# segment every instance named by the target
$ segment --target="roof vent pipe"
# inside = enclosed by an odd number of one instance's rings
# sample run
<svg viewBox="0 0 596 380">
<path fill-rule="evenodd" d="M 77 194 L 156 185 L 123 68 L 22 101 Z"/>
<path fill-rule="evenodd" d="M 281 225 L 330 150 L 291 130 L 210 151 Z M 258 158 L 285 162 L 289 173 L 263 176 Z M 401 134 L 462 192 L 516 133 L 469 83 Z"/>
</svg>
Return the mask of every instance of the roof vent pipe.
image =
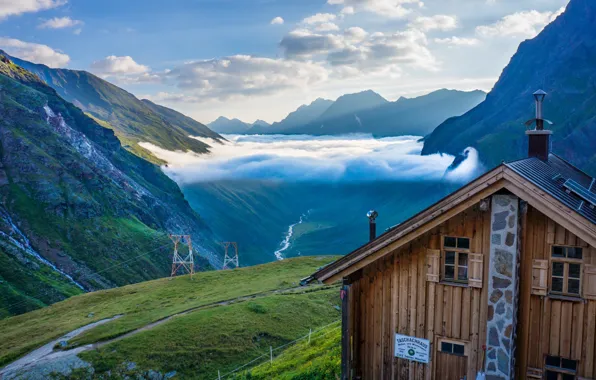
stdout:
<svg viewBox="0 0 596 380">
<path fill-rule="evenodd" d="M 376 237 L 376 219 L 378 216 L 378 212 L 374 210 L 370 210 L 367 214 L 367 216 L 369 220 L 369 241 L 373 241 Z"/>
<path fill-rule="evenodd" d="M 533 95 L 535 99 L 536 107 L 536 118 L 526 122 L 526 126 L 530 126 L 535 123 L 536 128 L 525 132 L 529 139 L 528 152 L 528 157 L 534 157 L 547 162 L 550 151 L 550 135 L 552 135 L 552 131 L 544 129 L 544 124 L 545 122 L 552 126 L 552 122 L 548 121 L 543 118 L 543 104 L 547 93 L 542 90 L 538 90 Z"/>
</svg>

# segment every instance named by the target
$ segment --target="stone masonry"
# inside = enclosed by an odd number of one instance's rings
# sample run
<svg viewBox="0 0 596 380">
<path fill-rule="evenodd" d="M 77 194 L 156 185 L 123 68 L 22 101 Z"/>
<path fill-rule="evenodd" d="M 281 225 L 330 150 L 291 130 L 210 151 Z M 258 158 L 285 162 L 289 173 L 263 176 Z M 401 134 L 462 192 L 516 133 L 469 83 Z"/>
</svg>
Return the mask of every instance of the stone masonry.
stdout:
<svg viewBox="0 0 596 380">
<path fill-rule="evenodd" d="M 515 322 L 517 310 L 517 288 L 518 236 L 518 198 L 512 195 L 494 195 L 492 199 L 491 216 L 491 235 L 488 292 L 487 337 L 486 358 L 486 379 L 512 379 L 513 373 Z"/>
</svg>

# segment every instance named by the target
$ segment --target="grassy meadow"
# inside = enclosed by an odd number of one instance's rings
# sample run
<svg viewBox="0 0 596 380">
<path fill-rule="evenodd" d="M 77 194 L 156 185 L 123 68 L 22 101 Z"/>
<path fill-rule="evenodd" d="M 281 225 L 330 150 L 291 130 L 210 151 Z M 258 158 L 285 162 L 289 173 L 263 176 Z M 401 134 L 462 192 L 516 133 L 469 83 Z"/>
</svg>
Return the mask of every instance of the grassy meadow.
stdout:
<svg viewBox="0 0 596 380">
<path fill-rule="evenodd" d="M 169 316 L 186 310 L 254 294 L 299 286 L 299 280 L 335 258 L 327 257 L 305 257 L 227 271 L 216 271 L 197 273 L 192 281 L 188 276 L 181 276 L 171 280 L 167 278 L 106 290 L 76 296 L 42 309 L 6 319 L 0 320 L 0 366 L 5 365 L 32 350 L 77 328 L 99 320 L 123 314 L 120 318 L 88 331 L 69 342 L 71 346 L 108 340 Z M 292 309 L 288 304 L 285 308 L 299 315 L 304 302 L 309 305 L 312 296 L 313 307 L 327 299 L 337 298 L 336 289 L 327 290 L 323 287 L 314 287 L 321 290 L 313 293 L 274 296 L 268 304 L 262 305 L 265 310 L 272 310 L 275 302 L 283 303 L 295 300 L 301 307 Z M 176 322 L 185 320 L 190 324 L 193 318 L 217 318 L 217 314 L 226 310 L 245 310 L 249 302 L 209 309 L 175 318 L 152 330 L 136 335 L 128 339 L 140 339 L 146 334 L 155 334 L 167 325 L 176 326 Z M 263 316 L 274 317 L 288 327 L 292 321 L 285 319 L 293 313 L 284 313 L 283 308 L 273 313 L 264 313 Z M 316 323 L 330 323 L 333 316 L 323 313 L 321 318 L 306 321 L 304 328 L 316 327 Z M 289 333 L 278 341 L 288 340 L 293 333 Z M 123 345 L 128 342 L 126 338 L 116 343 Z M 185 345 L 188 340 L 182 340 L 175 344 Z M 221 333 L 229 330 L 222 324 Z M 340 315 L 337 310 L 329 306 L 335 314 Z M 262 316 L 257 313 L 251 312 L 250 316 Z M 199 336 L 205 331 L 200 330 Z"/>
</svg>

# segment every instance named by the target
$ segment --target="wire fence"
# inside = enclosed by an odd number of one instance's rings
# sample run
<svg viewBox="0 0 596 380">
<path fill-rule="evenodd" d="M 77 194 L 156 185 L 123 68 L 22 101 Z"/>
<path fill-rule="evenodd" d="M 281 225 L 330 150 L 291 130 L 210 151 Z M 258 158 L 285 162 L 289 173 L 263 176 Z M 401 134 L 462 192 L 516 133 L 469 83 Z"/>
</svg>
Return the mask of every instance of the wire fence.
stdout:
<svg viewBox="0 0 596 380">
<path fill-rule="evenodd" d="M 269 351 L 252 360 L 237 368 L 224 374 L 220 374 L 220 371 L 218 371 L 218 376 L 213 380 L 220 380 L 237 373 L 264 358 L 269 358 L 270 362 L 273 363 L 274 356 L 273 354 L 274 352 L 295 344 L 303 340 L 308 339 L 309 344 L 311 341 L 312 335 L 326 329 L 331 326 L 340 322 L 342 320 L 337 320 L 329 324 L 319 328 L 316 330 L 310 330 L 309 333 L 292 341 L 282 345 L 274 348 L 271 345 Z M 334 328 L 327 331 L 323 334 L 316 336 L 316 338 L 322 337 L 340 328 L 342 326 L 340 325 Z"/>
</svg>

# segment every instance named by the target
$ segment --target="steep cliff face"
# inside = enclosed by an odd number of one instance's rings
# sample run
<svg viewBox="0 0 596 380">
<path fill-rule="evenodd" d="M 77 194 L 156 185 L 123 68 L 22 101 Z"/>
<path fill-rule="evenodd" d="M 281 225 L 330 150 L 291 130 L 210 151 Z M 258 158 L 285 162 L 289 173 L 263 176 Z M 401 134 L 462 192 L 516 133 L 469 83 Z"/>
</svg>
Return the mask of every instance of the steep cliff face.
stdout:
<svg viewBox="0 0 596 380">
<path fill-rule="evenodd" d="M 116 135 L 127 149 L 142 157 L 155 159 L 145 150 L 138 145 L 139 142 L 149 142 L 169 150 L 189 150 L 199 153 L 206 153 L 209 146 L 187 135 L 191 135 L 216 139 L 222 139 L 219 135 L 200 123 L 175 111 L 148 101 L 140 100 L 130 93 L 88 72 L 65 69 L 55 69 L 9 56 L 0 50 L 0 54 L 7 56 L 16 64 L 36 75 L 44 82 L 55 90 L 64 99 L 81 109 L 105 127 L 115 130 Z"/>
<path fill-rule="evenodd" d="M 22 312 L 85 290 L 97 289 L 155 278 L 168 274 L 169 232 L 193 234 L 199 244 L 199 251 L 208 256 L 213 249 L 214 239 L 209 229 L 188 205 L 177 185 L 161 172 L 160 168 L 124 150 L 113 131 L 102 127 L 76 107 L 62 98 L 36 76 L 2 57 L 0 67 L 0 260 L 9 264 L 0 267 L 0 311 L 0 315 Z M 14 272 L 19 270 L 23 276 L 37 279 L 39 286 L 33 288 L 25 281 L 15 279 Z"/>
<path fill-rule="evenodd" d="M 482 160 L 490 167 L 504 161 L 526 156 L 527 139 L 525 139 L 523 122 L 533 117 L 534 111 L 532 93 L 540 88 L 548 92 L 545 104 L 545 117 L 555 123 L 551 128 L 554 132 L 553 139 L 553 150 L 585 170 L 596 172 L 596 151 L 593 146 L 596 139 L 596 53 L 596 3 L 592 0 L 571 0 L 565 12 L 533 39 L 523 42 L 485 101 L 461 117 L 452 118 L 443 123 L 426 139 L 423 154 L 442 152 L 457 154 L 470 145 L 479 149 Z"/>
</svg>

